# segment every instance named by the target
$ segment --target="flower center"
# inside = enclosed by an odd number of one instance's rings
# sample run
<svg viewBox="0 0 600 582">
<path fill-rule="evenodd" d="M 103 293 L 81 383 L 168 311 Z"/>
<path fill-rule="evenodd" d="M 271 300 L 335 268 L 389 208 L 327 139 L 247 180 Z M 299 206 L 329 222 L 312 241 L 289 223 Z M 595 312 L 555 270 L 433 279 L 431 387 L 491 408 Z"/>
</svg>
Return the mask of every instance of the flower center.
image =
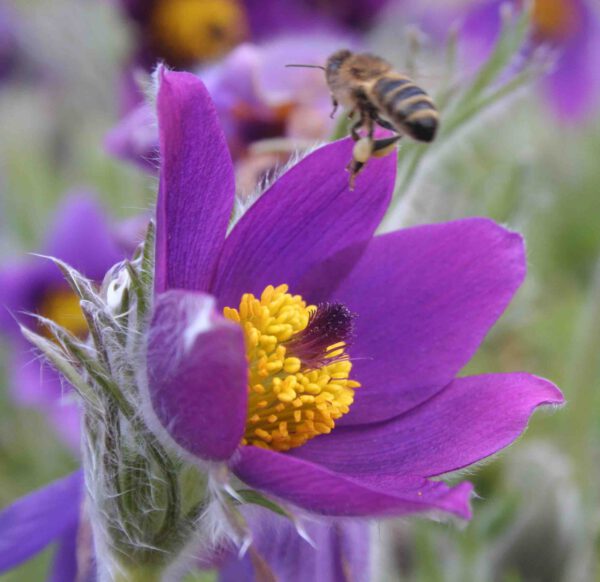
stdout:
<svg viewBox="0 0 600 582">
<path fill-rule="evenodd" d="M 300 446 L 313 437 L 331 432 L 336 420 L 348 412 L 354 398 L 354 389 L 361 385 L 349 378 L 352 365 L 345 350 L 352 334 L 353 316 L 344 305 L 333 303 L 307 306 L 301 296 L 289 294 L 287 284 L 276 287 L 268 286 L 258 298 L 251 294 L 244 294 L 238 309 L 225 307 L 224 317 L 240 324 L 244 332 L 249 368 L 249 403 L 246 430 L 242 443 L 282 451 Z"/>
<path fill-rule="evenodd" d="M 156 52 L 174 66 L 182 66 L 217 57 L 225 53 L 245 38 L 247 28 L 244 10 L 236 0 L 157 0 L 149 21 L 149 34 Z"/>
<path fill-rule="evenodd" d="M 39 305 L 39 314 L 71 332 L 74 336 L 85 337 L 88 332 L 88 327 L 80 306 L 79 298 L 69 289 L 58 289 L 47 293 Z M 46 329 L 44 333 L 48 333 Z"/>
<path fill-rule="evenodd" d="M 571 0 L 535 0 L 532 17 L 533 23 L 540 40 L 561 40 L 570 35 L 578 26 L 577 19 L 577 15 Z"/>
</svg>

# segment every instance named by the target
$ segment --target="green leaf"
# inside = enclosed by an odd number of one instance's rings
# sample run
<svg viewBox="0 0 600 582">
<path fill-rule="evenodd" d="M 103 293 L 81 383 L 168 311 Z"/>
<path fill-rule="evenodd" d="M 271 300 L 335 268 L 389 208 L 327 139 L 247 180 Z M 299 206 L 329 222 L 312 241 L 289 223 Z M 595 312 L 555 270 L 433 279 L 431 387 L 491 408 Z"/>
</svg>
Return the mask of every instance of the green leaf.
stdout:
<svg viewBox="0 0 600 582">
<path fill-rule="evenodd" d="M 141 276 L 144 286 L 148 293 L 150 293 L 153 284 L 155 261 L 155 239 L 156 229 L 154 221 L 151 220 L 148 225 L 145 239 L 143 247 L 141 266 Z"/>
<path fill-rule="evenodd" d="M 236 490 L 236 493 L 247 503 L 258 505 L 270 510 L 271 511 L 285 517 L 293 520 L 293 516 L 286 510 L 271 500 L 254 490 L 246 489 L 241 490 Z"/>
<path fill-rule="evenodd" d="M 125 265 L 131 280 L 130 287 L 133 291 L 135 295 L 137 303 L 136 306 L 137 322 L 138 330 L 141 323 L 144 321 L 148 309 L 146 290 L 142 278 L 132 263 L 126 260 Z"/>
<path fill-rule="evenodd" d="M 54 257 L 50 256 L 36 254 L 36 256 L 50 260 L 60 269 L 74 293 L 81 299 L 85 299 L 98 306 L 102 306 L 103 302 L 97 293 L 93 282 L 66 263 Z"/>
<path fill-rule="evenodd" d="M 98 406 L 98 400 L 92 389 L 77 369 L 73 366 L 68 357 L 63 350 L 52 341 L 45 338 L 28 329 L 26 326 L 20 325 L 21 332 L 25 338 L 39 350 L 45 357 L 65 378 L 77 391 L 83 399 L 94 406 Z"/>
</svg>

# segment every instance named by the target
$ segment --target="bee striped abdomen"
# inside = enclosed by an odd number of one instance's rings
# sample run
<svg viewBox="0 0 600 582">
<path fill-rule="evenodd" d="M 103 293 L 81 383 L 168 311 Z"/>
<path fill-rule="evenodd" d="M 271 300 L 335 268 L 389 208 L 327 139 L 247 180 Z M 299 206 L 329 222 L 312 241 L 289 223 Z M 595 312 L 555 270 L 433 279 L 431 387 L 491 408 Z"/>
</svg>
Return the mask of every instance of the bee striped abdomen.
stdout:
<svg viewBox="0 0 600 582">
<path fill-rule="evenodd" d="M 379 79 L 373 86 L 373 94 L 379 103 L 379 105 L 394 126 L 420 141 L 431 142 L 435 136 L 438 124 L 438 113 L 430 97 L 408 77 L 397 75 L 399 76 L 386 76 Z"/>
</svg>

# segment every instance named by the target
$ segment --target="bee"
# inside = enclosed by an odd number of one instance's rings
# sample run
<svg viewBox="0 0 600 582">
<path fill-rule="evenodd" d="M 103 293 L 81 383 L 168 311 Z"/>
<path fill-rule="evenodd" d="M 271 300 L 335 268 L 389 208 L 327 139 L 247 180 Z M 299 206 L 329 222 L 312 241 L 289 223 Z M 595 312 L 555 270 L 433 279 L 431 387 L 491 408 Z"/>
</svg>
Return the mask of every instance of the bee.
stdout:
<svg viewBox="0 0 600 582">
<path fill-rule="evenodd" d="M 405 134 L 420 142 L 430 142 L 434 139 L 439 123 L 438 112 L 430 96 L 407 76 L 393 70 L 392 65 L 382 58 L 368 53 L 354 53 L 349 50 L 343 49 L 334 53 L 328 58 L 324 67 L 317 66 L 325 71 L 326 80 L 331 94 L 333 107 L 332 116 L 333 118 L 340 104 L 349 111 L 348 117 L 355 120 L 350 129 L 350 134 L 355 142 L 352 159 L 347 168 L 350 173 L 350 189 L 353 188 L 355 178 L 371 157 L 380 157 L 390 152 L 401 137 Z M 374 134 L 376 125 L 395 132 L 394 136 L 375 139 Z M 366 131 L 366 137 L 361 136 L 360 130 Z"/>
</svg>

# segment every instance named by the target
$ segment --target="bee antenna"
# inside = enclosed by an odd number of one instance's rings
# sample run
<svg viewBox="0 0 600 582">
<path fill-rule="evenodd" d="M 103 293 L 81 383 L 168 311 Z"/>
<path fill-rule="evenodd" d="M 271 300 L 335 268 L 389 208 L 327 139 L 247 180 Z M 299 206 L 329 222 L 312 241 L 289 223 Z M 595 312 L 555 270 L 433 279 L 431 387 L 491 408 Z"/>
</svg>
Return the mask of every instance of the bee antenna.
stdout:
<svg viewBox="0 0 600 582">
<path fill-rule="evenodd" d="M 285 67 L 291 67 L 310 68 L 317 68 L 322 70 L 326 70 L 324 66 L 318 65 L 298 64 L 286 64 Z"/>
</svg>

